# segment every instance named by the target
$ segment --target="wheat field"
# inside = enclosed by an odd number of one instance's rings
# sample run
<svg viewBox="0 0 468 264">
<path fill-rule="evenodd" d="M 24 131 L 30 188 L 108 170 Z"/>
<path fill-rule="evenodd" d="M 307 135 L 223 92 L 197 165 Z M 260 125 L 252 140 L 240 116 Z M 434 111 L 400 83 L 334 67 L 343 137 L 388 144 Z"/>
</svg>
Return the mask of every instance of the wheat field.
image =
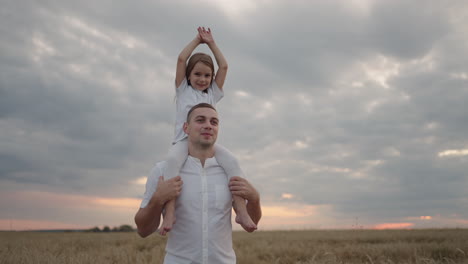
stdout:
<svg viewBox="0 0 468 264">
<path fill-rule="evenodd" d="M 240 264 L 274 264 L 339 263 L 468 263 L 468 229 L 429 229 L 427 230 L 318 230 L 296 231 L 260 231 L 250 234 L 243 232 L 233 232 L 234 248 Z M 142 239 L 135 233 L 95 233 L 73 232 L 55 233 L 33 232 L 0 232 L 0 264 L 41 263 L 156 263 L 162 263 L 166 238 L 155 235 Z"/>
</svg>

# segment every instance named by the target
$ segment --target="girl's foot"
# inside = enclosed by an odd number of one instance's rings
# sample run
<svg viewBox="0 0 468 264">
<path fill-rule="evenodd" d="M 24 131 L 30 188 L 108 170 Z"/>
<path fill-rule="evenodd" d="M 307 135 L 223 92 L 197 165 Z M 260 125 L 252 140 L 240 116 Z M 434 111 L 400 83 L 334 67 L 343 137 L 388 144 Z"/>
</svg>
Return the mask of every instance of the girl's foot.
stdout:
<svg viewBox="0 0 468 264">
<path fill-rule="evenodd" d="M 248 214 L 238 214 L 235 219 L 236 223 L 240 224 L 244 229 L 245 230 L 250 233 L 251 232 L 255 231 L 257 228 L 256 224 L 254 223 Z"/>
<path fill-rule="evenodd" d="M 161 236 L 165 236 L 167 233 L 171 231 L 172 227 L 175 222 L 175 216 L 173 216 L 165 215 L 163 221 L 162 225 L 161 226 L 158 231 Z"/>
</svg>

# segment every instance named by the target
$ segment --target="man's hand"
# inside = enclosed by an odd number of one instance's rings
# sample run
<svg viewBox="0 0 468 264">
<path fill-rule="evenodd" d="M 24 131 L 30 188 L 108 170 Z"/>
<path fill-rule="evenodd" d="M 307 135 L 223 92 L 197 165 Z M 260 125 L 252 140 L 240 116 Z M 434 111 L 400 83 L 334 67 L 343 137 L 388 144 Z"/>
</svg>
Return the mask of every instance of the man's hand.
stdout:
<svg viewBox="0 0 468 264">
<path fill-rule="evenodd" d="M 156 189 L 151 199 L 148 204 L 145 208 L 139 208 L 139 209 L 135 216 L 135 222 L 137 226 L 138 233 L 141 237 L 145 237 L 151 234 L 156 231 L 159 226 L 160 222 L 160 217 L 163 210 L 164 204 L 168 201 L 174 199 L 179 196 L 182 188 L 183 183 L 180 176 L 175 177 L 171 179 L 165 181 L 163 176 L 160 176 Z"/>
<path fill-rule="evenodd" d="M 245 179 L 241 177 L 235 176 L 230 179 L 229 186 L 232 195 L 236 195 L 241 197 L 250 202 L 258 202 L 259 200 L 259 194 L 255 188 Z"/>
<path fill-rule="evenodd" d="M 160 176 L 159 179 L 154 195 L 156 196 L 156 200 L 160 202 L 163 206 L 167 201 L 177 198 L 180 194 L 182 187 L 183 181 L 182 181 L 180 176 L 178 176 L 168 180 L 164 180 L 164 176 Z"/>
</svg>

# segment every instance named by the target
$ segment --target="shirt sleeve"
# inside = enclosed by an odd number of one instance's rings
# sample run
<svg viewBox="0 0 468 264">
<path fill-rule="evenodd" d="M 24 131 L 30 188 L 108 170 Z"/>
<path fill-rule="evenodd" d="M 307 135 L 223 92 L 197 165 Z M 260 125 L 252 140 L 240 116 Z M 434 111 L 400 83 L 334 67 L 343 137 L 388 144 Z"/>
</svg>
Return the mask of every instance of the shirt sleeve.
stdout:
<svg viewBox="0 0 468 264">
<path fill-rule="evenodd" d="M 162 174 L 163 176 L 161 168 L 160 169 L 159 164 L 157 164 L 151 171 L 147 179 L 145 192 L 143 196 L 143 199 L 141 203 L 140 208 L 145 208 L 148 204 L 152 197 L 156 189 L 159 179 L 159 178 Z"/>
<path fill-rule="evenodd" d="M 215 81 L 213 79 L 212 84 L 212 88 L 214 101 L 217 103 L 218 102 L 223 98 L 224 94 L 223 90 L 220 89 L 217 85 Z"/>
<path fill-rule="evenodd" d="M 188 87 L 188 82 L 186 78 L 184 78 L 179 87 L 175 87 L 176 89 L 176 94 L 177 96 L 181 93 L 185 91 Z"/>
</svg>

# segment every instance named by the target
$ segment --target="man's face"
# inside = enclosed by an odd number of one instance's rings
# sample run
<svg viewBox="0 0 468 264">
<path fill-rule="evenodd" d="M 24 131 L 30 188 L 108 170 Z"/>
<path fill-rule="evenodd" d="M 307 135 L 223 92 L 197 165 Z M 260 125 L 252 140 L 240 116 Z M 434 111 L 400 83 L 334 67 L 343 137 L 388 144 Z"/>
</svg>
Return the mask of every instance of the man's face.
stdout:
<svg viewBox="0 0 468 264">
<path fill-rule="evenodd" d="M 196 108 L 191 114 L 189 122 L 184 124 L 184 130 L 188 137 L 189 142 L 202 147 L 207 148 L 213 146 L 216 141 L 218 132 L 218 127 L 219 123 L 218 116 L 216 111 L 210 108 Z"/>
</svg>

